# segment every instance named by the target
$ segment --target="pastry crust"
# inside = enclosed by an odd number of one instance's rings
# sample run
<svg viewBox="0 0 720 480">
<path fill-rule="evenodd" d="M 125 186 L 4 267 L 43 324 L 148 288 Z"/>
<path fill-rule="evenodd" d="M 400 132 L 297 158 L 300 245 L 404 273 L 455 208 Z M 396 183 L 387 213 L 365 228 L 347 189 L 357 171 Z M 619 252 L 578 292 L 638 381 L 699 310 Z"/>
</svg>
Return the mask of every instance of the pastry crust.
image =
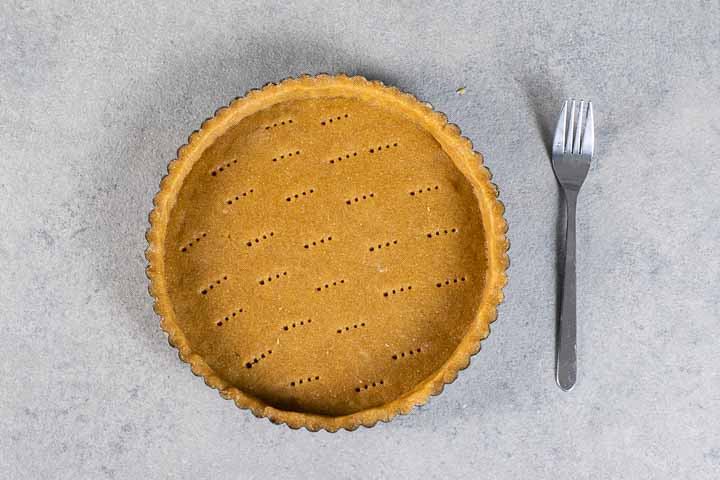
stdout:
<svg viewBox="0 0 720 480">
<path fill-rule="evenodd" d="M 360 77 L 318 75 L 286 80 L 251 92 L 217 111 L 179 150 L 155 198 L 148 231 L 147 270 L 155 310 L 172 346 L 206 384 L 257 416 L 295 428 L 333 431 L 377 424 L 424 403 L 456 378 L 486 337 L 503 294 L 508 263 L 504 209 L 481 155 L 445 116 L 406 93 Z M 410 171 L 437 173 L 435 182 L 404 180 L 391 165 L 393 160 L 420 162 Z M 393 226 L 392 210 L 398 211 L 399 235 L 378 240 L 382 225 Z M 454 236 L 456 229 L 463 232 L 424 258 L 413 250 Z M 406 226 L 427 227 L 429 221 L 445 218 L 452 224 L 418 232 Z M 360 188 L 367 177 L 375 181 L 378 191 Z M 327 145 L 349 147 L 324 154 Z M 238 221 L 232 207 L 247 208 Z M 337 191 L 338 181 L 349 179 L 346 189 Z M 457 265 L 471 267 L 474 271 L 451 271 Z M 429 326 L 409 332 L 420 320 Z M 386 210 L 367 210 L 372 201 Z M 431 263 L 438 273 L 433 277 L 425 267 Z M 378 132 L 388 133 L 374 147 Z M 405 261 L 406 276 L 395 262 Z M 305 134 L 305 143 L 289 140 Z M 342 232 L 325 243 L 332 230 Z M 376 217 L 379 231 L 369 228 Z M 414 306 L 413 294 L 425 309 Z M 383 332 L 390 336 L 378 347 Z M 248 225 L 258 225 L 248 237 Z"/>
</svg>

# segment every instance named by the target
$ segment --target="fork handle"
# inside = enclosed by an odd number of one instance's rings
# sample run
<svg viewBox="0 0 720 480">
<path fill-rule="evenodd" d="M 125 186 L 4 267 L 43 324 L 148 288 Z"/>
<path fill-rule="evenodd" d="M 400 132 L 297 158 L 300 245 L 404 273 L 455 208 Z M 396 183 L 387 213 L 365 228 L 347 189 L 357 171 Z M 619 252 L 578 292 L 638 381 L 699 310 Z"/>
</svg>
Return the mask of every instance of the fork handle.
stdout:
<svg viewBox="0 0 720 480">
<path fill-rule="evenodd" d="M 566 202 L 567 214 L 566 242 L 565 249 L 563 287 L 561 301 L 561 309 L 557 332 L 556 380 L 561 389 L 568 391 L 575 385 L 577 373 L 576 327 L 576 217 L 577 191 L 565 189 L 564 194 Z"/>
</svg>

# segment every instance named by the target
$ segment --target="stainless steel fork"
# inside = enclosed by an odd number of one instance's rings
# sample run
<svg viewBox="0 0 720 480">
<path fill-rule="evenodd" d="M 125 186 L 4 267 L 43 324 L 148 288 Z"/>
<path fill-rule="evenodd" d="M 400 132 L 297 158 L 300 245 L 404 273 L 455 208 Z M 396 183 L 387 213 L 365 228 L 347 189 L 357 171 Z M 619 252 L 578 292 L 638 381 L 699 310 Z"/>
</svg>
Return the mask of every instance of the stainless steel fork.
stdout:
<svg viewBox="0 0 720 480">
<path fill-rule="evenodd" d="M 556 177 L 562 188 L 567 208 L 567 221 L 563 285 L 560 317 L 558 325 L 557 337 L 556 382 L 563 390 L 568 391 L 575 385 L 577 374 L 576 324 L 576 207 L 579 190 L 587 175 L 594 150 L 594 124 L 592 102 L 569 100 L 564 102 L 555 133 L 552 151 L 552 164 Z"/>
</svg>

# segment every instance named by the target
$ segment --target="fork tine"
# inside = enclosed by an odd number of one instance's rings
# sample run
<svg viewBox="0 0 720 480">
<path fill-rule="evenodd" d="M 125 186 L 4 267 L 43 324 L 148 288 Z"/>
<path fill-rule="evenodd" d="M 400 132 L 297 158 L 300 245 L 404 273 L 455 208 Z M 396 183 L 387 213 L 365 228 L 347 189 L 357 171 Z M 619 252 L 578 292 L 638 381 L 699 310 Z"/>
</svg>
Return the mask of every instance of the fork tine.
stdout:
<svg viewBox="0 0 720 480">
<path fill-rule="evenodd" d="M 588 101 L 586 118 L 580 154 L 587 155 L 592 157 L 594 150 L 594 123 L 592 103 L 591 101 Z"/>
<path fill-rule="evenodd" d="M 569 121 L 568 120 L 567 132 L 565 140 L 565 149 L 564 149 L 566 153 L 571 153 L 573 144 L 573 132 L 575 120 L 575 100 L 572 100 L 570 104 Z"/>
<path fill-rule="evenodd" d="M 556 128 L 555 133 L 553 144 L 553 152 L 560 153 L 560 154 L 564 153 L 565 137 L 566 128 L 567 122 L 567 113 L 568 101 L 566 100 L 563 105 L 562 111 L 561 111 Z"/>
<path fill-rule="evenodd" d="M 583 130 L 584 122 L 585 124 L 584 111 L 585 101 L 581 100 L 578 107 L 577 114 L 577 119 L 573 145 L 572 153 L 576 154 L 580 154 L 581 146 L 581 137 Z"/>
</svg>

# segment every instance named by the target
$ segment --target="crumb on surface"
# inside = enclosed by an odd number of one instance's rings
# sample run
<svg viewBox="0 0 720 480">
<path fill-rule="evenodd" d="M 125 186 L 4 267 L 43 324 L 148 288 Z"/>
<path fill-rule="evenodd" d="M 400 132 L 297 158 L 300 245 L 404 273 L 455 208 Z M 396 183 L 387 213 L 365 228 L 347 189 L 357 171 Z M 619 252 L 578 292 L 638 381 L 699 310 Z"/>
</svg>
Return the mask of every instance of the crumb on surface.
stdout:
<svg viewBox="0 0 720 480">
<path fill-rule="evenodd" d="M 466 86 L 465 88 L 464 86 L 457 89 L 456 92 L 459 95 L 464 95 L 466 92 Z"/>
</svg>

